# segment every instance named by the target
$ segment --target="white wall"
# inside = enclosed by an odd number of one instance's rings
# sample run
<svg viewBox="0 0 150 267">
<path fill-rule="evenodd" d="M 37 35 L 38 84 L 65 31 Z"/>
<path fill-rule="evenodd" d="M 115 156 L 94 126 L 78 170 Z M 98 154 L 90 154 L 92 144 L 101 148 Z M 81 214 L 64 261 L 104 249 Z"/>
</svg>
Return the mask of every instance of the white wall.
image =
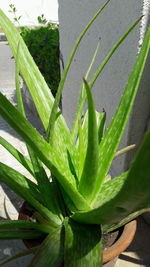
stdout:
<svg viewBox="0 0 150 267">
<path fill-rule="evenodd" d="M 47 19 L 47 20 L 51 20 L 58 21 L 58 1 L 56 0 L 24 0 L 26 1 L 20 0 L 0 0 L 0 8 L 8 15 L 11 20 L 13 18 L 12 14 L 8 12 L 10 3 L 11 4 L 14 4 L 18 11 L 17 14 L 19 15 L 17 16 L 22 15 L 20 22 L 21 25 L 32 25 L 37 24 L 37 16 L 44 14 Z"/>
<path fill-rule="evenodd" d="M 69 125 L 71 126 L 76 109 L 77 97 L 79 92 L 80 84 L 90 62 L 93 52 L 100 38 L 100 48 L 93 71 L 93 73 L 113 45 L 124 32 L 128 29 L 131 24 L 145 12 L 146 15 L 143 20 L 130 35 L 117 51 L 103 71 L 100 78 L 97 81 L 93 89 L 93 93 L 95 98 L 97 109 L 101 112 L 103 107 L 107 113 L 107 126 L 113 115 L 134 62 L 139 48 L 139 44 L 148 24 L 148 18 L 150 3 L 150 1 L 134 0 L 112 0 L 88 32 L 77 52 L 68 77 L 63 94 L 63 109 L 64 115 L 67 120 Z M 77 0 L 59 0 L 59 14 L 61 51 L 63 55 L 65 64 L 73 46 L 74 42 L 81 31 L 99 8 L 105 1 Z M 123 138 L 121 146 L 125 145 L 132 142 L 139 142 L 143 134 L 148 117 L 150 114 L 150 93 L 149 86 L 150 80 L 149 69 L 148 66 L 145 72 L 143 78 L 132 115 L 128 126 Z M 126 164 L 125 157 L 120 157 L 113 165 L 115 172 L 118 173 L 124 169 Z M 144 11 L 143 10 L 143 4 L 145 4 Z"/>
</svg>

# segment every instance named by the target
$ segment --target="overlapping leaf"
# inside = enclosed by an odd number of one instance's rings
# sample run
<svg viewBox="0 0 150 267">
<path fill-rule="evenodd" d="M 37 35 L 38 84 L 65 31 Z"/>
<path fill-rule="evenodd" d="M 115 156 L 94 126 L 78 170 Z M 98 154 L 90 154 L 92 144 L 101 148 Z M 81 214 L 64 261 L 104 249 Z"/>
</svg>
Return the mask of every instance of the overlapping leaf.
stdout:
<svg viewBox="0 0 150 267">
<path fill-rule="evenodd" d="M 85 200 L 77 190 L 73 175 L 71 174 L 70 169 L 66 164 L 62 155 L 57 153 L 44 139 L 32 126 L 4 96 L 0 92 L 0 113 L 9 124 L 16 130 L 29 146 L 31 146 L 34 151 L 42 162 L 50 169 L 64 189 L 70 198 L 74 203 L 77 209 L 85 209 L 89 208 Z"/>
<path fill-rule="evenodd" d="M 48 266 L 55 267 L 61 265 L 62 261 L 63 263 L 64 244 L 64 233 L 63 228 L 58 228 L 54 230 L 45 238 L 45 239 L 37 250 L 33 259 L 29 265 L 29 267 L 35 267 L 33 266 L 39 267 L 43 266 L 46 267 L 50 267 Z"/>
<path fill-rule="evenodd" d="M 65 225 L 65 247 L 64 258 L 65 266 L 68 267 L 74 267 L 78 266 L 87 267 L 102 266 L 101 259 L 102 252 L 101 237 L 101 229 L 99 225 L 85 225 L 78 223 L 75 222 L 70 219 L 68 221 L 66 218 Z"/>
<path fill-rule="evenodd" d="M 0 24 L 4 31 L 8 40 L 9 44 L 11 48 L 15 59 L 16 59 L 17 55 L 18 44 L 19 42 L 19 69 L 28 87 L 30 93 L 34 102 L 39 115 L 44 126 L 45 130 L 47 130 L 49 122 L 49 119 L 54 100 L 54 99 L 43 77 L 35 63 L 28 50 L 22 38 L 17 30 L 4 13 L 0 9 Z M 67 161 L 67 155 L 66 151 L 69 150 L 71 155 L 74 161 L 75 167 L 77 169 L 77 164 L 76 156 L 76 150 L 74 145 L 72 141 L 70 132 L 62 115 L 57 118 L 55 125 L 55 144 L 56 142 L 55 150 Z"/>
<path fill-rule="evenodd" d="M 103 185 L 102 190 L 100 194 L 99 201 L 95 202 L 96 207 L 91 211 L 74 215 L 73 218 L 80 222 L 100 224 L 107 225 L 107 229 L 112 224 L 116 224 L 123 219 L 126 223 L 125 217 L 126 219 L 127 215 L 129 220 L 139 214 L 147 208 L 150 208 L 150 194 L 149 190 L 150 186 L 150 166 L 149 162 L 150 158 L 150 130 L 145 136 L 140 148 L 138 151 L 134 161 L 129 171 L 125 176 L 121 177 L 115 178 L 111 181 Z"/>
<path fill-rule="evenodd" d="M 132 71 L 128 81 L 126 85 L 125 89 L 115 115 L 112 120 L 110 125 L 99 147 L 99 161 L 98 174 L 96 182 L 96 186 L 95 197 L 94 195 L 93 201 L 95 200 L 97 195 L 100 191 L 103 182 L 106 175 L 109 170 L 111 163 L 117 148 L 121 138 L 129 116 L 137 91 L 140 80 L 144 67 L 149 50 L 150 46 L 150 26 L 149 28 L 146 35 L 141 49 L 139 55 L 138 55 Z"/>
<path fill-rule="evenodd" d="M 94 102 L 90 89 L 87 82 L 84 79 L 84 82 L 87 94 L 88 104 L 88 142 L 86 155 L 83 170 L 79 184 L 79 191 L 90 203 L 90 201 L 93 196 L 93 192 L 95 192 L 95 184 L 98 166 L 98 133 L 96 117 L 96 113 L 95 109 Z"/>
<path fill-rule="evenodd" d="M 58 216 L 54 214 L 41 204 L 41 195 L 37 189 L 37 187 L 33 182 L 28 179 L 27 179 L 21 174 L 13 169 L 2 163 L 0 163 L 0 181 L 5 183 L 11 189 L 19 195 L 25 200 L 32 205 L 35 209 L 36 210 L 40 212 L 42 216 L 52 223 L 52 225 L 56 226 L 62 223 Z"/>
</svg>

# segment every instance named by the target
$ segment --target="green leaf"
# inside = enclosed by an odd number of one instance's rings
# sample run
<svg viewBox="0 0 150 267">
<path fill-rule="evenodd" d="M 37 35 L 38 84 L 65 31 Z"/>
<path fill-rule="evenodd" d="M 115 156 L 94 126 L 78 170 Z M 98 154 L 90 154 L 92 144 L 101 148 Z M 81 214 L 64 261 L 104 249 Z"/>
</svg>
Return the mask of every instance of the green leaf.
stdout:
<svg viewBox="0 0 150 267">
<path fill-rule="evenodd" d="M 0 162 L 0 175 L 1 173 L 0 179 L 1 181 L 6 183 L 13 191 L 20 195 L 21 194 L 21 190 L 19 193 L 17 189 L 17 185 L 18 183 L 21 188 L 25 188 L 28 189 L 31 194 L 39 201 L 42 202 L 42 200 L 36 184 L 34 183 L 30 180 L 24 176 L 23 175 L 12 168 Z M 5 177 L 5 173 L 7 173 L 7 174 Z M 17 180 L 16 178 L 17 176 Z"/>
<path fill-rule="evenodd" d="M 43 201 L 46 207 L 53 212 L 57 214 L 60 214 L 60 210 L 56 204 L 56 199 L 54 205 L 54 199 L 51 195 L 52 192 L 51 185 L 48 178 L 43 166 L 42 165 L 42 164 L 36 155 L 33 151 L 31 147 L 27 144 L 27 148 L 32 164 L 34 172 L 34 176 L 38 183 L 38 186 L 41 194 L 43 198 Z M 20 43 L 18 43 L 17 53 L 16 60 L 16 76 L 15 74 L 16 80 L 16 89 L 17 97 L 18 109 L 22 115 L 26 118 L 26 116 L 23 103 L 20 86 L 19 73 L 19 60 L 20 52 L 19 47 L 20 49 Z"/>
<path fill-rule="evenodd" d="M 52 229 L 52 227 L 51 226 L 47 224 L 48 225 L 44 224 L 40 224 L 35 222 L 20 220 L 0 220 L 0 229 L 6 229 L 10 228 L 8 229 L 21 228 L 32 228 L 40 231 L 45 233 L 49 233 Z"/>
<path fill-rule="evenodd" d="M 150 166 L 149 162 L 150 156 L 150 129 L 145 136 L 134 160 L 129 171 L 123 179 L 115 178 L 111 181 L 103 185 L 102 190 L 100 193 L 102 196 L 101 200 L 96 203 L 94 209 L 88 212 L 80 214 L 74 214 L 73 218 L 81 222 L 93 223 L 107 225 L 108 229 L 109 225 L 116 224 L 121 221 L 126 219 L 129 215 L 131 219 L 132 218 L 137 215 L 141 213 L 146 209 L 150 208 L 150 172 Z"/>
<path fill-rule="evenodd" d="M 132 71 L 130 75 L 129 79 L 127 83 L 123 94 L 121 98 L 120 103 L 116 111 L 116 113 L 111 122 L 109 127 L 106 132 L 106 133 L 99 146 L 99 156 L 98 173 L 96 183 L 96 187 L 95 185 L 96 191 L 93 199 L 93 203 L 96 198 L 96 195 L 100 192 L 102 184 L 111 164 L 115 153 L 125 128 L 130 112 L 132 108 L 133 104 L 137 91 L 142 74 L 148 53 L 150 46 L 150 27 L 149 27 L 139 54 L 138 55 Z"/>
<path fill-rule="evenodd" d="M 55 127 L 56 116 L 62 93 L 65 81 L 72 62 L 77 49 L 80 43 L 87 31 L 98 16 L 103 10 L 109 2 L 109 0 L 98 10 L 98 11 L 95 15 L 82 32 L 76 41 L 73 48 L 71 53 L 67 62 L 59 84 L 57 92 L 54 103 L 50 117 L 49 122 L 49 127 L 48 125 L 49 131 L 49 132 L 53 139 L 54 125 Z"/>
<path fill-rule="evenodd" d="M 45 239 L 42 243 L 38 250 L 36 252 L 34 257 L 29 266 L 30 267 L 35 267 L 33 266 L 39 267 L 43 266 L 45 267 L 49 267 L 49 266 L 53 267 L 61 265 L 61 264 L 63 261 L 64 243 L 64 233 L 63 228 L 57 228 L 59 229 L 55 229 L 55 231 L 51 231 L 51 232 Z"/>
<path fill-rule="evenodd" d="M 39 232 L 41 231 L 31 230 L 11 230 L 13 231 L 7 230 L 4 230 L 0 231 L 0 239 L 8 240 L 11 239 L 37 239 L 43 237 L 43 233 Z"/>
<path fill-rule="evenodd" d="M 14 147 L 7 141 L 2 137 L 0 137 L 0 144 L 15 157 L 18 161 L 19 162 L 33 175 L 33 168 L 31 163 L 29 159 L 28 159 L 19 151 Z"/>
<path fill-rule="evenodd" d="M 34 196 L 39 197 L 39 195 L 36 190 L 37 186 L 32 182 L 28 179 L 27 179 L 21 174 L 4 164 L 2 163 L 0 163 L 0 180 L 6 184 L 15 192 L 22 197 L 36 209 L 34 210 L 40 211 L 38 212 L 49 221 L 50 221 L 53 226 L 55 227 L 61 224 L 61 221 L 58 216 L 54 214 L 51 212 L 38 201 Z"/>
<path fill-rule="evenodd" d="M 76 142 L 76 145 L 78 149 L 79 159 L 79 171 L 78 180 L 82 179 L 81 178 L 81 176 L 83 169 L 84 163 L 86 154 L 88 141 L 88 111 L 87 111 L 84 116 L 83 120 L 80 124 L 80 120 L 78 124 L 79 124 L 78 129 L 79 127 L 78 134 L 78 138 Z M 102 113 L 96 112 L 96 117 L 98 129 L 99 140 L 101 135 L 103 130 L 102 131 L 101 122 L 103 125 L 103 120 L 105 115 L 104 115 L 103 111 Z M 81 124 L 81 123 L 82 123 L 82 127 Z"/>
<path fill-rule="evenodd" d="M 91 88 L 94 84 L 96 80 L 99 76 L 102 71 L 109 60 L 117 49 L 129 34 L 136 26 L 141 20 L 143 16 L 141 16 L 127 31 L 118 41 L 112 48 L 108 54 L 100 65 L 95 73 L 89 83 L 90 87 Z"/>
<path fill-rule="evenodd" d="M 93 197 L 93 195 L 95 192 L 95 182 L 97 173 L 98 165 L 98 132 L 97 128 L 96 115 L 94 103 L 92 95 L 90 89 L 85 79 L 84 82 L 87 94 L 88 104 L 88 143 L 86 156 L 83 169 L 82 175 L 79 184 L 79 192 L 90 202 Z"/>
<path fill-rule="evenodd" d="M 66 192 L 74 203 L 77 209 L 85 209 L 90 208 L 86 202 L 83 197 L 79 193 L 76 188 L 76 182 L 73 175 L 71 173 L 69 167 L 66 163 L 65 158 L 49 145 L 44 139 L 20 113 L 0 92 L 0 113 L 3 117 L 17 132 L 34 151 L 37 155 L 40 160 L 50 169 Z"/>
<path fill-rule="evenodd" d="M 66 219 L 65 222 L 65 259 L 64 257 L 65 263 L 63 264 L 67 267 L 89 267 L 102 266 L 101 262 L 102 258 L 101 255 L 102 255 L 101 234 L 101 230 L 99 225 L 92 225 L 84 224 L 77 223 L 70 219 Z"/>
<path fill-rule="evenodd" d="M 111 180 L 107 182 L 102 185 L 102 189 L 93 205 L 93 209 L 89 210 L 91 211 L 83 212 L 75 212 L 72 218 L 77 221 L 83 223 L 95 224 L 99 224 L 103 225 L 104 221 L 103 220 L 103 214 L 104 210 L 103 208 L 106 204 L 111 209 L 112 202 L 120 191 L 127 177 L 128 172 L 126 172 L 121 175 L 117 177 L 116 177 Z"/>
<path fill-rule="evenodd" d="M 101 141 L 104 134 L 105 123 L 106 119 L 106 112 L 105 111 L 101 113 L 99 113 L 98 124 L 98 139 L 99 145 Z"/>
<path fill-rule="evenodd" d="M 30 54 L 23 40 L 18 31 L 15 27 L 3 12 L 4 11 L 0 10 L 0 24 L 7 37 L 15 59 L 17 58 L 18 43 L 19 41 L 19 55 L 18 66 L 20 70 L 21 74 L 25 81 L 33 100 L 44 127 L 46 131 L 49 123 L 49 119 L 54 100 L 54 99 L 43 77 Z M 71 135 L 67 125 L 62 115 L 57 118 L 57 122 L 55 124 L 55 150 L 58 154 L 62 155 L 62 157 L 65 161 L 65 165 L 67 165 L 67 160 L 68 160 L 66 151 L 69 151 L 74 162 L 75 168 L 77 171 L 78 162 L 77 160 L 76 149 L 72 141 Z"/>
<path fill-rule="evenodd" d="M 42 199 L 43 197 L 43 202 L 45 206 L 55 214 L 56 214 L 62 219 L 63 219 L 63 215 L 62 217 L 61 212 L 56 196 L 55 198 L 55 192 L 52 184 L 48 178 L 48 177 L 44 168 L 41 162 L 31 148 L 28 145 L 28 149 L 29 153 L 32 163 L 34 170 L 34 176 L 36 179 L 38 183 L 38 188 L 41 194 Z"/>
<path fill-rule="evenodd" d="M 78 129 L 79 128 L 78 132 L 79 132 L 78 144 L 79 158 L 79 181 L 80 181 L 83 170 L 84 163 L 85 159 L 86 151 L 85 141 L 84 137 L 84 133 L 81 125 L 79 121 Z"/>
<path fill-rule="evenodd" d="M 17 101 L 18 109 L 22 114 L 25 118 L 25 113 L 23 104 L 21 92 L 20 87 L 20 77 L 19 73 L 20 75 L 19 64 L 19 54 L 20 42 L 18 42 L 17 51 L 16 59 L 15 72 L 15 77 L 16 91 Z"/>
<path fill-rule="evenodd" d="M 6 35 L 15 58 L 17 57 L 18 41 L 19 43 L 19 68 L 23 77 L 24 78 L 29 89 L 36 106 L 41 119 L 46 129 L 48 125 L 48 123 L 50 110 L 50 106 L 51 108 L 53 103 L 53 98 L 49 89 L 43 77 L 39 71 L 38 68 L 34 62 L 23 40 L 15 26 L 11 22 L 3 12 L 4 11 L 0 10 L 0 23 L 2 28 Z"/>
<path fill-rule="evenodd" d="M 84 84 L 84 83 L 83 81 L 80 89 L 80 93 L 79 97 L 77 110 L 73 124 L 72 128 L 72 132 L 71 133 L 74 143 L 75 143 L 77 137 L 78 129 L 78 123 L 81 119 L 83 113 L 84 103 L 85 105 L 87 95 L 86 92 Z M 86 74 L 85 75 L 85 79 L 87 80 L 93 66 L 99 49 L 99 42 L 98 44 L 95 51 L 90 64 Z"/>
</svg>

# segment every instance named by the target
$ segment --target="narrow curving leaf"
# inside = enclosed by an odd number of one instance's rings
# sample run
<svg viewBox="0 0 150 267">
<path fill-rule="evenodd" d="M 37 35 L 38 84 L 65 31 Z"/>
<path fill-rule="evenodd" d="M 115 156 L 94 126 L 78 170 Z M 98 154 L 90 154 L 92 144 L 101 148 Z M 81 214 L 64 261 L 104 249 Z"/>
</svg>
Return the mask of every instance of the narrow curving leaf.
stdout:
<svg viewBox="0 0 150 267">
<path fill-rule="evenodd" d="M 133 24 L 127 31 L 119 40 L 112 48 L 108 54 L 100 65 L 95 73 L 91 79 L 89 83 L 90 87 L 92 87 L 102 71 L 109 60 L 118 48 L 123 42 L 130 33 L 137 25 L 141 20 L 143 16 L 141 16 L 138 20 L 133 23 Z"/>
<path fill-rule="evenodd" d="M 84 83 L 83 81 L 80 89 L 80 91 L 78 103 L 77 110 L 73 124 L 71 133 L 73 141 L 74 141 L 74 143 L 76 142 L 78 131 L 78 122 L 80 121 L 83 114 L 83 111 L 84 107 L 87 97 L 85 88 Z M 88 78 L 95 61 L 99 48 L 99 42 L 98 44 L 95 51 L 90 64 L 88 69 L 85 75 L 85 79 L 87 80 Z"/>
<path fill-rule="evenodd" d="M 92 202 L 94 202 L 96 198 L 96 195 L 100 192 L 102 185 L 102 184 L 109 169 L 117 148 L 125 128 L 130 112 L 132 108 L 133 104 L 137 91 L 144 67 L 146 61 L 150 46 L 150 27 L 149 27 L 139 54 L 138 55 L 132 71 L 128 81 L 125 87 L 125 89 L 120 101 L 120 103 L 113 118 L 109 127 L 106 132 L 106 133 L 99 146 L 99 154 L 98 173 L 96 183 L 96 192 Z"/>
<path fill-rule="evenodd" d="M 102 248 L 101 239 L 101 230 L 100 225 L 87 225 L 89 224 L 84 225 L 76 222 L 70 219 L 66 219 L 65 222 L 65 238 L 64 265 L 67 267 L 80 267 L 78 266 L 87 267 L 102 266 L 101 263 Z"/>
<path fill-rule="evenodd" d="M 132 145 L 130 145 L 122 149 L 121 149 L 115 153 L 114 158 L 115 158 L 123 154 L 128 152 L 129 151 L 133 149 L 135 149 L 136 145 L 134 144 Z"/>
<path fill-rule="evenodd" d="M 109 2 L 111 0 L 107 0 L 106 2 L 98 11 L 90 21 L 83 31 L 82 31 L 80 35 L 77 39 L 75 43 L 69 58 L 67 62 L 60 81 L 56 95 L 54 103 L 50 117 L 49 122 L 49 127 L 48 125 L 50 135 L 53 135 L 56 118 L 57 112 L 61 97 L 64 86 L 65 81 L 67 77 L 68 72 L 70 68 L 70 66 L 72 62 L 77 49 L 81 41 L 85 35 L 87 31 L 96 19 L 101 12 L 102 12 Z"/>
<path fill-rule="evenodd" d="M 98 166 L 98 134 L 96 116 L 95 108 L 93 98 L 90 89 L 85 79 L 84 82 L 87 94 L 88 104 L 88 140 L 87 151 L 84 164 L 83 170 L 79 184 L 79 192 L 90 202 L 93 197 L 93 195 L 95 192 L 95 184 Z"/>
<path fill-rule="evenodd" d="M 150 212 L 150 208 L 148 209 L 141 209 L 133 213 L 132 213 L 116 223 L 112 224 L 104 224 L 102 227 L 103 234 L 104 233 L 108 233 L 117 229 L 125 225 L 135 219 L 142 214 L 146 212 Z"/>
</svg>

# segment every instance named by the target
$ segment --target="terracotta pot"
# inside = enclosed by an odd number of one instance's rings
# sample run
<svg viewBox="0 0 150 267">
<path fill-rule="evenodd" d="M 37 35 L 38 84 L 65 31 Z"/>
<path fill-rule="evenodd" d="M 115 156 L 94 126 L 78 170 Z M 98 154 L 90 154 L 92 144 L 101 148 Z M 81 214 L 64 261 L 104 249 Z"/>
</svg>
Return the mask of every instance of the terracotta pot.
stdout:
<svg viewBox="0 0 150 267">
<path fill-rule="evenodd" d="M 105 267 L 111 267 L 116 265 L 112 265 L 111 266 L 111 262 L 113 264 L 113 260 L 115 264 L 118 256 L 124 251 L 125 251 L 132 241 L 134 237 L 136 231 L 137 223 L 135 219 L 124 226 L 122 233 L 118 240 L 111 246 L 105 249 L 104 248 L 103 255 L 103 262 Z"/>
<path fill-rule="evenodd" d="M 103 250 L 103 266 L 106 267 L 111 267 L 115 266 L 118 256 L 124 251 L 125 251 L 132 241 L 134 237 L 136 230 L 137 223 L 136 220 L 130 222 L 124 226 L 120 236 L 114 244 L 107 248 Z M 25 201 L 21 208 L 19 214 L 18 219 L 22 220 L 33 221 L 33 211 L 30 207 Z M 31 240 L 23 240 L 24 243 L 27 248 L 31 248 L 35 246 L 38 246 L 42 240 L 35 240 L 29 239 Z"/>
</svg>

